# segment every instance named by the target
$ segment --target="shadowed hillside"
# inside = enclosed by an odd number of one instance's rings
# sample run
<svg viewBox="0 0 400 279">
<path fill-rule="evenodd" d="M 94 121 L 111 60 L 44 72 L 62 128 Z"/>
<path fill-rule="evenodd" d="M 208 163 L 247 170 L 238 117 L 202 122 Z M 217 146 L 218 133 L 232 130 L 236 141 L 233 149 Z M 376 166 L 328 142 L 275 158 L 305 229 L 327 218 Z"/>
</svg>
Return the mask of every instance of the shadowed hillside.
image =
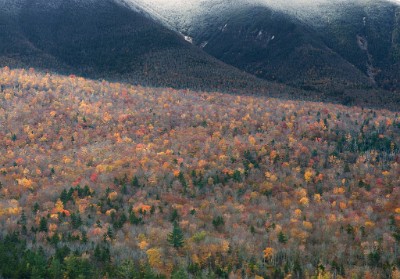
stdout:
<svg viewBox="0 0 400 279">
<path fill-rule="evenodd" d="M 257 10 L 251 9 L 237 13 L 233 18 L 222 17 L 202 33 L 198 30 L 198 38 L 194 41 L 201 45 L 207 39 L 208 44 L 203 46 L 205 50 L 233 66 L 228 65 L 207 54 L 197 47 L 185 41 L 182 36 L 129 7 L 110 0 L 92 1 L 28 1 L 24 0 L 14 1 L 4 0 L 0 5 L 0 65 L 15 67 L 33 68 L 59 73 L 80 75 L 91 78 L 113 81 L 121 81 L 148 86 L 162 86 L 200 90 L 275 96 L 283 98 L 332 102 L 350 105 L 398 110 L 400 102 L 400 95 L 389 91 L 383 91 L 378 88 L 372 89 L 373 85 L 363 72 L 329 49 L 323 39 L 318 37 L 304 24 L 285 15 L 268 10 Z M 225 20 L 230 21 L 225 29 L 219 25 Z M 276 82 L 283 82 L 279 84 L 257 78 L 253 75 Z M 396 71 L 392 71 L 392 77 L 396 76 Z M 250 73 L 238 70 L 235 66 Z M 253 21 L 248 21 L 249 15 Z"/>
<path fill-rule="evenodd" d="M 179 35 L 137 12 L 110 0 L 94 1 L 68 1 L 54 1 L 50 4 L 46 1 L 21 1 L 19 8 L 12 12 L 1 9 L 0 36 L 0 61 L 3 66 L 32 67 L 66 73 L 80 74 L 88 77 L 121 80 L 153 86 L 170 86 L 180 88 L 216 89 L 225 90 L 245 89 L 255 91 L 265 90 L 269 84 L 223 63 L 211 57 L 187 42 Z"/>
<path fill-rule="evenodd" d="M 382 95 L 386 96 L 391 95 L 391 103 L 400 96 L 398 78 L 400 71 L 398 58 L 399 40 L 399 5 L 386 0 L 332 1 L 302 2 L 268 1 L 206 1 L 196 2 L 192 8 L 178 1 L 168 3 L 156 0 L 152 1 L 153 5 L 147 5 L 143 0 L 128 0 L 134 7 L 142 9 L 171 28 L 175 29 L 190 37 L 196 45 L 215 57 L 227 63 L 256 76 L 271 81 L 277 81 L 300 89 L 317 92 L 324 97 L 340 99 L 342 103 L 350 104 L 361 95 L 361 99 L 368 99 L 369 105 L 379 102 Z"/>
<path fill-rule="evenodd" d="M 366 89 L 372 85 L 367 76 L 335 52 L 325 44 L 322 36 L 317 35 L 313 29 L 291 16 L 262 7 L 254 7 L 224 15 L 216 25 L 203 31 L 196 39 L 199 44 L 204 46 L 204 50 L 221 60 L 262 78 L 290 84 L 294 86 L 317 90 L 326 90 L 333 87 L 340 88 L 352 87 L 356 88 L 361 86 Z"/>
</svg>

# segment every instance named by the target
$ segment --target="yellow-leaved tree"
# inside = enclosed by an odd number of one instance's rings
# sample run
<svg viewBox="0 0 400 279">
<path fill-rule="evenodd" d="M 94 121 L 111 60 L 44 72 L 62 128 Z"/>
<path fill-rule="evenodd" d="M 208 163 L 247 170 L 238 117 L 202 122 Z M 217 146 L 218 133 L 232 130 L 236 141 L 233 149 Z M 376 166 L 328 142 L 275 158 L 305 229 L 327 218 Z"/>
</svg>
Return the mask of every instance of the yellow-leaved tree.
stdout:
<svg viewBox="0 0 400 279">
<path fill-rule="evenodd" d="M 161 269 L 163 265 L 163 263 L 161 257 L 161 253 L 159 248 L 151 248 L 146 251 L 146 252 L 150 266 L 156 269 Z"/>
</svg>

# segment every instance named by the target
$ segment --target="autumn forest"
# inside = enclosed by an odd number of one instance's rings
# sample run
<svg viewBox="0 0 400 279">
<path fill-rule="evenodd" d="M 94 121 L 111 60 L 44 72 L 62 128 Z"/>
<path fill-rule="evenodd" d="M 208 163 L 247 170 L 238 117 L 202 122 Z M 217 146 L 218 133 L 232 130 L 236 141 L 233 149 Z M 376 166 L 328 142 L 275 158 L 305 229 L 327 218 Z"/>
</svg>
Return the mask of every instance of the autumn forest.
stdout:
<svg viewBox="0 0 400 279">
<path fill-rule="evenodd" d="M 147 88 L 120 83 L 88 80 L 80 77 L 41 73 L 34 70 L 12 70 L 6 67 L 0 70 L 0 278 L 395 278 L 400 278 L 400 116 L 397 112 L 323 103 L 283 100 L 261 96 L 198 92 L 165 88 Z"/>
</svg>

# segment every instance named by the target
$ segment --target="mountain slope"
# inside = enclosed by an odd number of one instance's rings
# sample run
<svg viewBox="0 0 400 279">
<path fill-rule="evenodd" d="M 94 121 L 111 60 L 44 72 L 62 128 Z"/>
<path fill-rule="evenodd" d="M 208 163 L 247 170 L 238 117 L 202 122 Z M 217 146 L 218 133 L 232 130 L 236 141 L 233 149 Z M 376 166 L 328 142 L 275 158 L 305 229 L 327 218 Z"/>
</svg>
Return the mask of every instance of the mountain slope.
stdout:
<svg viewBox="0 0 400 279">
<path fill-rule="evenodd" d="M 312 87 L 319 88 L 329 86 L 339 86 L 351 82 L 355 86 L 369 83 L 365 75 L 351 64 L 325 45 L 321 37 L 315 35 L 311 29 L 301 22 L 285 14 L 262 7 L 256 7 L 243 10 L 238 10 L 221 19 L 221 25 L 205 30 L 195 38 L 205 51 L 227 63 L 235 66 L 259 77 L 286 83 L 307 88 Z"/>
<path fill-rule="evenodd" d="M 223 61 L 263 78 L 271 80 L 277 79 L 292 85 L 325 89 L 330 87 L 357 88 L 372 85 L 384 86 L 383 82 L 388 79 L 392 80 L 391 73 L 396 64 L 393 55 L 393 50 L 398 48 L 398 44 L 393 41 L 393 32 L 397 32 L 398 26 L 395 21 L 397 6 L 386 2 L 380 2 L 373 4 L 348 4 L 338 7 L 336 12 L 326 20 L 313 25 L 309 22 L 293 16 L 261 7 L 248 8 L 226 14 L 224 20 L 217 29 L 208 28 L 194 36 L 199 45 L 205 45 L 204 50 Z"/>
<path fill-rule="evenodd" d="M 88 77 L 127 80 L 147 85 L 182 87 L 209 89 L 225 88 L 227 90 L 242 89 L 262 90 L 270 85 L 223 63 L 213 58 L 184 40 L 181 36 L 140 13 L 129 8 L 121 2 L 109 0 L 91 1 L 76 1 L 72 0 L 60 1 L 21 1 L 11 6 L 8 0 L 1 3 L 0 15 L 0 64 L 21 67 L 33 67 L 83 75 Z"/>
<path fill-rule="evenodd" d="M 315 29 L 324 36 L 324 41 L 333 49 L 348 61 L 353 64 L 371 79 L 376 84 L 388 89 L 400 89 L 400 83 L 394 79 L 400 74 L 399 62 L 400 58 L 399 54 L 400 44 L 398 37 L 400 26 L 399 18 L 400 14 L 400 6 L 382 1 L 376 1 L 363 6 L 358 3 L 349 3 L 340 9 L 340 16 L 332 17 L 329 23 L 326 23 Z"/>
<path fill-rule="evenodd" d="M 377 1 L 366 0 L 346 1 L 342 0 L 328 1 L 280 1 L 258 0 L 213 1 L 205 0 L 197 2 L 194 9 L 178 1 L 150 0 L 150 4 L 143 4 L 149 1 L 131 0 L 132 5 L 147 10 L 153 16 L 184 34 L 193 38 L 193 42 L 217 58 L 243 70 L 269 80 L 276 80 L 300 87 L 321 90 L 332 88 L 336 90 L 349 89 L 363 89 L 373 86 L 393 90 L 399 89 L 397 77 L 400 71 L 398 64 L 399 12 L 399 5 L 394 1 L 381 0 Z"/>
<path fill-rule="evenodd" d="M 330 47 L 329 42 L 304 20 L 263 7 L 259 9 L 251 8 L 251 1 L 245 2 L 247 8 L 240 11 L 231 8 L 226 10 L 223 17 L 218 14 L 227 2 L 223 1 L 214 2 L 204 1 L 198 2 L 200 15 L 187 22 L 193 23 L 183 34 L 192 36 L 195 45 L 188 43 L 181 34 L 173 30 L 172 24 L 160 24 L 168 19 L 151 19 L 149 10 L 141 11 L 140 7 L 124 0 L 59 0 L 50 2 L 42 0 L 1 0 L 0 5 L 0 66 L 6 66 L 27 68 L 31 67 L 63 73 L 80 75 L 91 78 L 130 82 L 136 84 L 217 91 L 259 94 L 289 98 L 337 102 L 350 105 L 387 108 L 397 110 L 400 103 L 400 95 L 380 90 L 365 90 L 373 85 L 367 75 Z M 264 79 L 279 81 L 305 90 L 296 89 L 283 84 L 272 83 Z M 393 67 L 391 82 L 395 81 L 398 77 Z M 216 58 L 233 64 L 228 66 Z M 217 57 L 207 54 L 202 47 Z M 228 28 L 223 28 L 229 19 Z M 342 89 L 351 87 L 351 91 Z M 181 18 L 175 17 L 178 23 Z M 265 79 L 256 78 L 253 74 Z M 206 10 L 210 14 L 202 14 Z"/>
</svg>

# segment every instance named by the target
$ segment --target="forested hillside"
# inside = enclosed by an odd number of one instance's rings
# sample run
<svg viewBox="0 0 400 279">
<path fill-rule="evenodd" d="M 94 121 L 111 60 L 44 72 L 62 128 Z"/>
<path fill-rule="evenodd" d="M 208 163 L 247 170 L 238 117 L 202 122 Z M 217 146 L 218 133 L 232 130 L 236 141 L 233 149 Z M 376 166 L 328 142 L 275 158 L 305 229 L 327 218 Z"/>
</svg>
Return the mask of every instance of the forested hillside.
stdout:
<svg viewBox="0 0 400 279">
<path fill-rule="evenodd" d="M 4 68 L 0 72 L 0 278 L 170 278 L 232 278 L 311 278 L 399 278 L 400 260 L 400 117 L 398 113 L 329 104 L 282 100 L 259 96 L 237 96 L 219 93 L 204 93 L 185 90 L 157 89 L 114 83 L 93 81 L 73 76 L 68 77 Z"/>
<path fill-rule="evenodd" d="M 31 67 L 63 74 L 74 74 L 92 78 L 129 82 L 142 85 L 181 88 L 191 88 L 197 90 L 247 90 L 262 92 L 270 84 L 225 64 L 186 42 L 182 36 L 120 2 L 112 0 L 83 1 L 69 0 L 35 1 L 21 0 L 17 2 L 13 0 L 2 0 L 0 4 L 0 67 L 23 68 L 29 69 Z M 285 87 L 285 91 L 292 90 Z"/>
<path fill-rule="evenodd" d="M 399 68 L 400 8 L 398 1 L 376 0 L 359 0 L 349 1 L 343 0 L 301 1 L 241 0 L 221 1 L 205 0 L 199 1 L 125 0 L 133 6 L 147 12 L 170 28 L 177 30 L 189 37 L 194 44 L 219 60 L 260 78 L 315 92 L 319 95 L 329 94 L 346 102 L 350 100 L 346 96 L 362 92 L 369 95 L 369 103 L 375 103 L 381 96 L 391 94 L 394 99 L 400 96 Z"/>
<path fill-rule="evenodd" d="M 146 11 L 139 11 L 121 0 L 51 0 L 0 0 L 0 67 L 8 66 L 12 68 L 33 68 L 65 75 L 73 74 L 93 79 L 132 83 L 137 85 L 246 94 L 250 93 L 294 99 L 331 102 L 375 108 L 397 110 L 400 105 L 400 95 L 395 90 L 399 71 L 395 60 L 387 64 L 386 54 L 396 57 L 399 33 L 397 13 L 381 22 L 382 14 L 393 9 L 392 4 L 368 22 L 368 28 L 360 32 L 363 16 L 369 19 L 371 13 L 356 13 L 359 21 L 354 20 L 351 12 L 342 20 L 337 20 L 333 28 L 320 27 L 328 33 L 324 37 L 321 30 L 315 30 L 291 16 L 265 8 L 255 7 L 238 10 L 234 12 L 230 9 L 219 15 L 225 3 L 221 2 L 210 18 L 206 15 L 201 21 L 192 21 L 193 33 L 186 33 L 193 37 L 193 44 L 186 41 L 184 36 L 148 16 Z M 357 65 L 366 64 L 361 58 L 367 57 L 366 52 L 358 47 L 356 35 L 366 38 L 374 69 L 381 73 L 377 77 L 377 84 L 385 84 L 386 90 L 375 86 L 361 70 L 354 67 L 355 61 L 350 61 L 351 53 L 358 53 Z M 341 23 L 350 18 L 350 27 L 343 29 Z M 381 31 L 393 26 L 393 33 Z M 343 53 L 337 54 L 334 49 L 341 49 Z"/>
<path fill-rule="evenodd" d="M 315 7 L 319 12 L 309 10 L 309 16 L 305 11 L 294 14 L 290 12 L 284 12 L 265 6 L 238 7 L 227 12 L 212 10 L 192 26 L 191 36 L 196 44 L 218 59 L 261 78 L 278 81 L 300 88 L 317 91 L 348 90 L 357 88 L 366 91 L 373 86 L 395 92 L 398 96 L 399 54 L 399 6 L 387 1 L 348 1 L 340 4 L 332 1 L 332 3 Z"/>
</svg>

